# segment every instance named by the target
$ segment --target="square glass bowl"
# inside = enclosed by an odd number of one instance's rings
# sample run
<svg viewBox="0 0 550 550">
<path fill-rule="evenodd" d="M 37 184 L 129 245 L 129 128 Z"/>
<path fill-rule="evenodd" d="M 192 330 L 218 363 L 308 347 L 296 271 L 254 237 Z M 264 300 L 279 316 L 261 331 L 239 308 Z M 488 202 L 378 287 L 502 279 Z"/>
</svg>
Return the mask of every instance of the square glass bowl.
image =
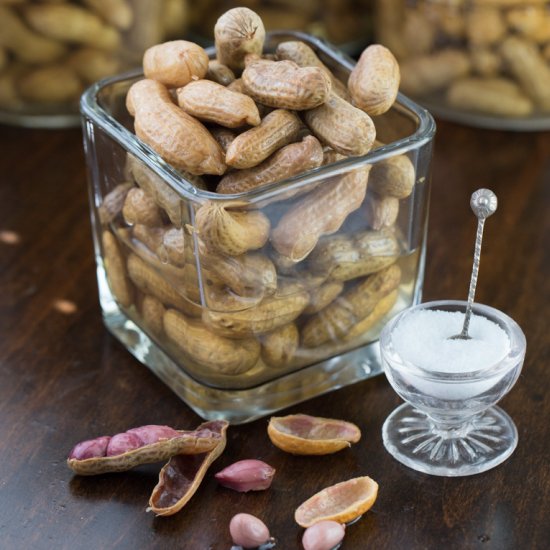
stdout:
<svg viewBox="0 0 550 550">
<path fill-rule="evenodd" d="M 145 364 L 204 419 L 226 418 L 234 423 L 246 422 L 301 401 L 381 373 L 378 339 L 385 320 L 420 300 L 423 280 L 430 183 L 430 166 L 435 125 L 429 113 L 402 95 L 388 113 L 375 118 L 378 143 L 369 154 L 330 163 L 292 178 L 239 194 L 223 195 L 198 188 L 134 135 L 132 120 L 125 107 L 125 95 L 132 83 L 143 77 L 139 72 L 106 79 L 88 89 L 81 102 L 100 302 L 106 326 L 138 360 Z M 346 80 L 354 61 L 324 42 L 296 31 L 269 33 L 265 49 L 270 52 L 283 40 L 301 40 L 310 45 L 337 77 Z M 129 223 L 122 206 L 131 188 L 139 188 L 158 205 L 158 217 L 147 225 Z M 205 230 L 218 222 L 219 235 L 232 234 L 238 244 L 255 240 L 253 235 L 263 232 L 263 246 L 236 256 L 215 248 Z M 302 252 L 290 259 L 286 251 L 297 248 Z"/>
</svg>

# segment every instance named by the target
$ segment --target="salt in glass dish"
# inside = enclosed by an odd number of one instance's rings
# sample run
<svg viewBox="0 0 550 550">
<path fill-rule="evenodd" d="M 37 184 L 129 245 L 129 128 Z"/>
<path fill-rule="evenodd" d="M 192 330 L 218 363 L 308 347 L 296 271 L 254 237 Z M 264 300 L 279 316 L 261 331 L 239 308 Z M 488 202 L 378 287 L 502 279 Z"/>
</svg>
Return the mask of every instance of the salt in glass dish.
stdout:
<svg viewBox="0 0 550 550">
<path fill-rule="evenodd" d="M 398 352 L 395 338 L 398 329 L 411 315 L 423 311 L 465 312 L 467 302 L 446 300 L 425 303 L 406 309 L 394 317 L 384 328 L 380 337 L 382 365 L 389 382 L 401 398 L 406 401 L 390 414 L 383 425 L 383 442 L 388 452 L 400 462 L 411 468 L 428 474 L 451 477 L 477 474 L 497 466 L 509 457 L 517 446 L 518 436 L 516 426 L 507 413 L 495 405 L 512 387 L 520 374 L 526 350 L 526 339 L 519 325 L 503 312 L 485 305 L 473 304 L 472 335 L 476 339 L 476 318 L 484 318 L 500 328 L 508 338 L 509 344 L 497 360 L 480 368 L 465 369 L 447 368 L 445 364 L 438 370 L 421 366 L 416 350 Z M 460 328 L 464 315 L 459 315 L 456 328 Z M 461 340 L 452 345 L 468 345 L 468 341 Z M 450 330 L 448 337 L 458 332 Z M 414 353 L 416 361 L 410 361 Z"/>
</svg>

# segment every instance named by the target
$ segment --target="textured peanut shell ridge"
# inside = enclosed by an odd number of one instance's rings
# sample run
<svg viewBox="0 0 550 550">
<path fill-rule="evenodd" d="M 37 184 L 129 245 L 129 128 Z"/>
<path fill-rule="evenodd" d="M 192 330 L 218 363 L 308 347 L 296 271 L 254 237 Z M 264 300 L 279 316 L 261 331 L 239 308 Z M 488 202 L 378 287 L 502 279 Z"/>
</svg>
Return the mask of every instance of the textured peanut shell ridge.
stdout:
<svg viewBox="0 0 550 550">
<path fill-rule="evenodd" d="M 302 331 L 302 342 L 304 346 L 309 348 L 321 345 L 327 342 L 341 339 L 346 335 L 350 328 L 372 313 L 379 301 L 388 294 L 398 287 L 401 279 L 401 271 L 396 263 L 387 268 L 369 276 L 340 296 L 323 310 L 308 320 Z"/>
<path fill-rule="evenodd" d="M 299 344 L 299 332 L 295 323 L 290 323 L 262 336 L 261 341 L 262 345 L 261 356 L 266 365 L 273 368 L 280 368 L 288 365 L 294 357 Z"/>
<path fill-rule="evenodd" d="M 260 122 L 260 115 L 254 100 L 244 94 L 230 90 L 220 84 L 207 80 L 199 80 L 188 84 L 177 91 L 178 105 L 187 113 L 201 120 L 218 124 L 224 127 L 235 128 L 246 125 L 257 126 Z"/>
<path fill-rule="evenodd" d="M 193 431 L 180 431 L 180 436 L 168 439 L 162 439 L 155 443 L 145 445 L 119 455 L 90 458 L 84 460 L 68 459 L 66 464 L 78 475 L 94 475 L 112 472 L 120 472 L 129 470 L 140 465 L 164 461 L 175 455 L 195 455 L 204 453 L 213 450 L 220 442 L 220 434 L 214 431 L 209 432 L 206 428 L 200 427 Z"/>
<path fill-rule="evenodd" d="M 234 171 L 223 177 L 216 189 L 218 193 L 228 194 L 242 192 L 288 178 L 320 166 L 323 161 L 323 149 L 318 140 L 312 136 L 306 136 L 301 142 L 289 144 L 283 147 L 262 163 L 252 168 Z"/>
<path fill-rule="evenodd" d="M 226 432 L 229 425 L 227 421 L 217 420 L 201 424 L 197 429 L 207 429 L 219 435 L 220 439 L 217 445 L 210 451 L 202 454 L 192 455 L 174 455 L 162 469 L 159 475 L 159 480 L 149 499 L 149 510 L 160 516 L 170 516 L 180 511 L 196 492 L 209 467 L 224 451 L 226 443 Z"/>
<path fill-rule="evenodd" d="M 331 454 L 348 447 L 360 440 L 361 436 L 361 431 L 355 424 L 340 420 L 300 414 L 281 417 L 272 417 L 269 422 L 268 429 L 268 435 L 273 444 L 285 452 L 297 455 L 320 455 Z"/>
<path fill-rule="evenodd" d="M 363 155 L 369 152 L 375 140 L 376 130 L 373 122 L 369 115 L 336 95 L 332 93 L 325 103 L 304 113 L 304 120 L 315 136 L 338 153 L 348 156 L 354 156 Z"/>
<path fill-rule="evenodd" d="M 388 111 L 395 101 L 398 92 L 400 81 L 400 74 L 398 62 L 388 48 L 380 45 L 371 45 L 363 51 L 358 62 L 351 73 L 348 82 L 348 87 L 355 105 L 370 115 L 380 115 Z"/>
<path fill-rule="evenodd" d="M 364 199 L 366 194 L 370 166 L 366 166 L 338 177 L 334 180 L 325 182 L 316 189 L 296 202 L 283 216 L 271 234 L 271 242 L 278 253 L 293 261 L 301 261 L 312 251 L 321 236 L 336 232 L 341 226 L 349 214 L 358 208 Z"/>
<path fill-rule="evenodd" d="M 302 312 L 309 302 L 309 295 L 301 284 L 293 282 L 282 282 L 274 295 L 266 297 L 257 305 L 253 307 L 236 311 L 217 311 L 211 308 L 203 310 L 203 321 L 215 332 L 227 338 L 243 338 L 272 331 L 295 320 Z"/>
<path fill-rule="evenodd" d="M 161 84 L 153 80 L 145 79 L 134 83 L 127 94 L 127 104 L 130 112 L 135 112 L 134 128 L 137 136 L 153 149 L 166 161 L 178 169 L 187 171 L 194 175 L 209 174 L 222 175 L 226 169 L 223 152 L 218 144 L 205 127 L 199 122 L 173 103 L 169 91 Z"/>
<path fill-rule="evenodd" d="M 308 264 L 313 272 L 325 275 L 333 281 L 345 281 L 374 273 L 396 262 L 400 254 L 400 246 L 393 232 L 387 229 L 380 231 L 365 231 L 350 235 L 340 234 L 325 238 L 316 248 L 308 259 Z"/>
<path fill-rule="evenodd" d="M 238 7 L 227 11 L 219 18 L 214 27 L 215 43 L 218 60 L 232 69 L 236 70 L 244 68 L 244 59 L 247 54 L 254 54 L 261 55 L 265 38 L 265 29 L 261 18 L 253 11 L 244 7 Z"/>
<path fill-rule="evenodd" d="M 155 80 L 171 88 L 184 86 L 195 78 L 204 78 L 207 72 L 209 63 L 208 56 L 203 48 L 194 43 L 183 40 L 175 40 L 153 46 L 146 50 L 143 59 L 143 70 L 146 78 Z"/>
<path fill-rule="evenodd" d="M 322 104 L 328 99 L 331 89 L 331 81 L 327 74 L 321 69 L 317 67 L 300 67 L 292 61 L 274 61 L 260 60 L 247 66 L 242 75 L 242 80 L 246 91 L 254 100 L 271 107 L 294 110 L 307 110 Z"/>
<path fill-rule="evenodd" d="M 103 260 L 108 283 L 115 298 L 122 307 L 129 307 L 132 303 L 134 295 L 134 290 L 127 273 L 123 255 L 120 250 L 117 240 L 110 231 L 103 231 L 102 238 L 103 252 L 104 256 Z"/>
<path fill-rule="evenodd" d="M 188 318 L 176 310 L 167 310 L 164 316 L 164 330 L 170 340 L 180 349 L 202 367 L 219 374 L 232 375 L 239 375 L 251 369 L 256 363 L 260 354 L 260 344 L 253 338 L 246 338 L 238 340 L 234 340 L 221 336 L 207 327 L 202 322 Z"/>
<path fill-rule="evenodd" d="M 299 506 L 295 512 L 295 521 L 301 526 L 306 528 L 321 521 L 332 520 L 341 523 L 347 523 L 360 516 L 371 508 L 377 498 L 378 484 L 369 477 L 365 476 L 348 480 L 331 486 L 324 489 L 311 497 Z"/>
<path fill-rule="evenodd" d="M 259 164 L 280 148 L 292 142 L 297 136 L 302 126 L 300 119 L 292 112 L 281 109 L 277 109 L 268 114 L 261 122 L 259 126 L 246 131 L 236 137 L 226 149 L 226 163 L 235 168 L 244 169 L 253 167 Z"/>
<path fill-rule="evenodd" d="M 195 219 L 195 228 L 207 248 L 215 252 L 232 256 L 238 256 L 250 250 L 256 250 L 264 246 L 269 236 L 270 222 L 264 214 L 258 211 L 230 211 L 225 206 L 209 200 L 198 209 Z"/>
</svg>

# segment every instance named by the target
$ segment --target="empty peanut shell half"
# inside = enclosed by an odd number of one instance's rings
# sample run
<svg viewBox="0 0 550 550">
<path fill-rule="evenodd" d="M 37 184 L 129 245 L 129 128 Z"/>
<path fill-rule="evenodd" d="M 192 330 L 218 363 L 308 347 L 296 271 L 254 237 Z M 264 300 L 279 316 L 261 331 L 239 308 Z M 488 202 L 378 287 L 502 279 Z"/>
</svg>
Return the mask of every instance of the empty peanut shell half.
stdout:
<svg viewBox="0 0 550 550">
<path fill-rule="evenodd" d="M 282 450 L 297 455 L 323 455 L 333 453 L 350 446 L 361 439 L 361 431 L 355 424 L 341 420 L 317 417 L 301 414 L 282 417 L 271 417 L 268 427 L 268 434 L 273 444 Z"/>
<path fill-rule="evenodd" d="M 378 484 L 368 476 L 355 478 L 330 486 L 315 494 L 299 506 L 295 513 L 295 521 L 301 526 L 306 528 L 321 521 L 330 520 L 342 523 L 347 523 L 357 518 L 371 508 L 377 498 Z"/>
<path fill-rule="evenodd" d="M 160 472 L 159 480 L 150 497 L 148 511 L 153 511 L 156 515 L 165 516 L 173 515 L 184 507 L 198 489 L 210 465 L 222 454 L 226 444 L 226 433 L 229 423 L 223 420 L 204 422 L 197 429 L 208 430 L 219 435 L 218 444 L 211 450 L 202 454 L 188 455 L 181 454 L 173 456 Z"/>
<path fill-rule="evenodd" d="M 166 426 L 149 425 L 131 429 L 126 432 L 110 436 L 103 436 L 77 444 L 71 451 L 67 460 L 68 466 L 76 473 L 80 475 L 94 475 L 112 472 L 126 471 L 139 465 L 163 461 L 177 454 L 195 454 L 204 453 L 216 447 L 221 440 L 221 435 L 203 424 L 195 431 L 179 431 Z"/>
</svg>

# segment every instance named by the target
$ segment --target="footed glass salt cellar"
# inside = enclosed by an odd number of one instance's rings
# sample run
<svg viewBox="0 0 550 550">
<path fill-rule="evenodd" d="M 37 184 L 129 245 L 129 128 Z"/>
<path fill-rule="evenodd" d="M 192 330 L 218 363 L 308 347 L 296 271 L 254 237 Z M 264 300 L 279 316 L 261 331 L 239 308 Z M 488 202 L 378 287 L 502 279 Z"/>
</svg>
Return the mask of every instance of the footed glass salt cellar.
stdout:
<svg viewBox="0 0 550 550">
<path fill-rule="evenodd" d="M 380 339 L 382 363 L 386 375 L 393 388 L 406 402 L 390 414 L 383 426 L 383 441 L 388 452 L 405 465 L 425 473 L 444 476 L 464 476 L 479 473 L 495 467 L 511 455 L 518 442 L 517 430 L 511 418 L 495 404 L 511 389 L 518 377 L 522 367 L 526 349 L 525 335 L 515 321 L 501 311 L 474 302 L 479 266 L 484 222 L 497 208 L 497 198 L 490 190 L 480 189 L 472 195 L 471 206 L 478 219 L 478 225 L 468 301 L 441 301 L 422 304 L 405 310 L 392 319 L 383 329 Z"/>
</svg>

